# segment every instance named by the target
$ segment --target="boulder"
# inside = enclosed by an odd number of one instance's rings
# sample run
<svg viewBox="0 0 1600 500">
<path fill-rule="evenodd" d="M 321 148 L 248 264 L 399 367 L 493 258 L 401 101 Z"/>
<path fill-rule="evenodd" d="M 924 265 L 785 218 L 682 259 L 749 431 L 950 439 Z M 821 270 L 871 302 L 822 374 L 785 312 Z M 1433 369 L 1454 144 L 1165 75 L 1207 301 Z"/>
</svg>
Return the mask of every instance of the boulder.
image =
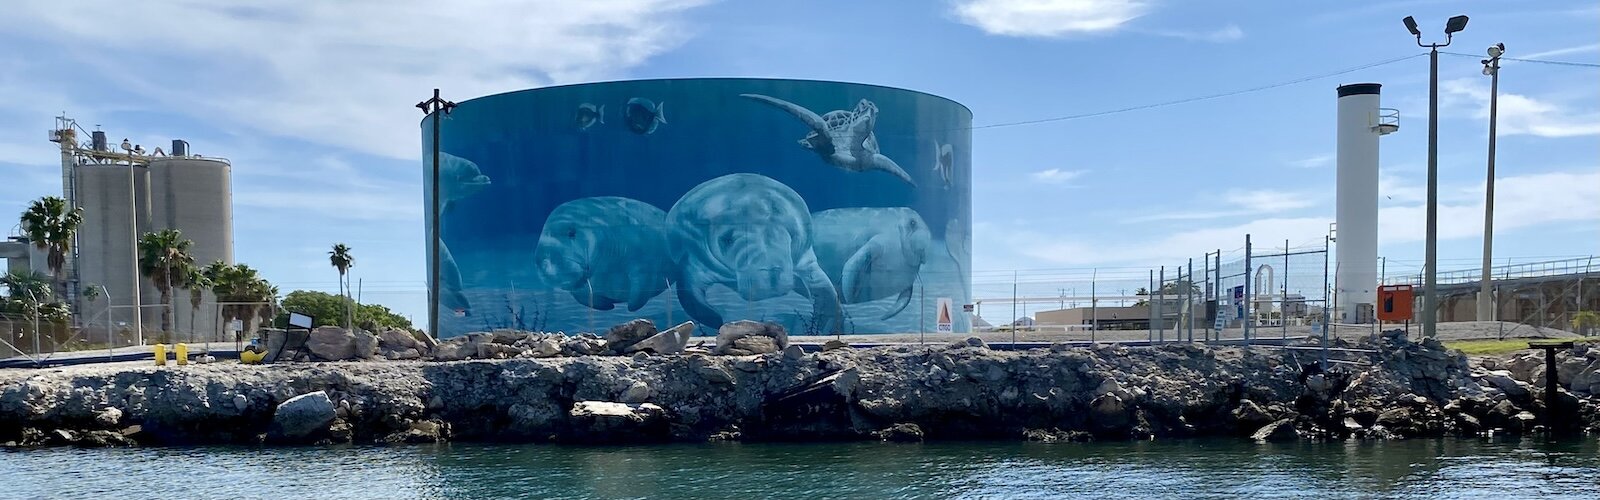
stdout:
<svg viewBox="0 0 1600 500">
<path fill-rule="evenodd" d="M 302 352 L 305 348 L 301 346 L 306 342 L 310 332 L 303 329 L 282 330 L 276 329 L 265 329 L 263 333 L 265 338 L 265 355 L 262 362 L 270 364 L 279 361 L 279 357 L 284 353 L 286 347 L 299 347 Z M 294 355 L 295 351 L 290 351 L 290 355 Z"/>
<path fill-rule="evenodd" d="M 845 348 L 849 348 L 850 344 L 841 340 L 833 339 L 825 342 L 822 346 L 822 351 L 828 351 Z"/>
<path fill-rule="evenodd" d="M 1544 372 L 1543 353 L 1524 353 L 1505 363 L 1503 369 L 1508 371 L 1514 379 L 1530 383 L 1542 377 Z"/>
<path fill-rule="evenodd" d="M 114 428 L 122 419 L 123 413 L 120 409 L 113 407 L 108 407 L 95 412 L 95 421 L 97 424 L 107 428 Z"/>
<path fill-rule="evenodd" d="M 311 331 L 306 341 L 306 348 L 315 356 L 322 359 L 332 361 L 346 360 L 362 358 L 361 348 L 369 346 L 358 343 L 356 333 L 335 326 L 321 326 Z M 367 351 L 366 357 L 370 357 L 370 351 Z M 375 348 L 375 340 L 371 346 Z"/>
<path fill-rule="evenodd" d="M 538 341 L 533 343 L 527 354 L 531 357 L 538 358 L 545 358 L 558 356 L 563 352 L 560 343 L 554 339 L 550 338 L 543 338 Z"/>
<path fill-rule="evenodd" d="M 385 441 L 393 443 L 406 443 L 411 444 L 434 443 L 444 441 L 449 432 L 449 424 L 434 420 L 422 420 L 411 423 L 406 431 L 393 434 L 387 437 Z"/>
<path fill-rule="evenodd" d="M 1300 439 L 1299 431 L 1294 428 L 1292 419 L 1280 419 L 1260 428 L 1251 436 L 1255 441 L 1263 443 L 1270 442 L 1291 441 Z"/>
<path fill-rule="evenodd" d="M 353 332 L 356 357 L 354 359 L 366 360 L 371 359 L 377 355 L 379 351 L 379 343 L 377 337 L 372 333 L 361 330 L 357 330 Z"/>
<path fill-rule="evenodd" d="M 1091 434 L 1081 431 L 1062 431 L 1058 429 L 1047 430 L 1041 429 L 1026 429 L 1023 436 L 1025 440 L 1034 442 L 1047 443 L 1088 442 L 1094 440 Z"/>
<path fill-rule="evenodd" d="M 621 397 L 622 402 L 627 403 L 643 403 L 649 400 L 653 393 L 652 389 L 645 382 L 634 382 L 629 388 L 624 391 Z"/>
<path fill-rule="evenodd" d="M 980 338 L 975 336 L 971 336 L 964 339 L 954 341 L 949 344 L 949 348 L 965 348 L 969 347 L 978 348 L 986 348 L 987 346 L 985 342 Z"/>
<path fill-rule="evenodd" d="M 1130 424 L 1130 418 L 1128 408 L 1125 402 L 1119 397 L 1114 394 L 1107 393 L 1093 399 L 1090 403 L 1092 421 L 1095 427 L 1103 431 L 1110 431 L 1124 429 Z"/>
<path fill-rule="evenodd" d="M 640 318 L 613 327 L 603 336 L 607 348 L 611 354 L 622 354 L 627 352 L 628 347 L 654 336 L 659 332 L 652 321 Z"/>
<path fill-rule="evenodd" d="M 390 329 L 376 334 L 378 354 L 387 359 L 395 360 L 400 359 L 417 359 L 427 355 L 431 352 L 430 345 L 423 342 L 415 335 L 408 331 L 396 329 Z"/>
<path fill-rule="evenodd" d="M 873 435 L 881 440 L 889 442 L 922 442 L 924 438 L 924 433 L 916 423 L 899 423 L 890 427 L 873 433 Z"/>
<path fill-rule="evenodd" d="M 782 356 L 785 361 L 797 361 L 804 358 L 804 352 L 799 345 L 790 345 L 782 350 Z"/>
<path fill-rule="evenodd" d="M 1527 384 L 1517 380 L 1512 377 L 1512 372 L 1505 370 L 1498 370 L 1489 372 L 1482 377 L 1482 380 L 1497 388 L 1508 396 L 1517 399 L 1527 398 L 1530 394 L 1529 387 Z"/>
<path fill-rule="evenodd" d="M 338 415 L 336 407 L 324 391 L 316 391 L 291 398 L 278 405 L 274 413 L 272 423 L 268 433 L 270 439 L 281 441 L 301 441 L 313 437 L 319 433 L 327 431 Z"/>
<path fill-rule="evenodd" d="M 585 442 L 635 442 L 647 440 L 664 440 L 670 437 L 668 430 L 668 419 L 665 409 L 653 403 L 632 404 L 616 402 L 594 401 L 577 401 L 569 412 L 569 423 L 573 438 Z"/>
<path fill-rule="evenodd" d="M 396 351 L 387 351 L 384 353 L 384 357 L 389 360 L 408 360 L 419 359 L 422 357 L 422 353 L 418 349 L 412 348 L 407 348 L 407 349 Z"/>
<path fill-rule="evenodd" d="M 568 356 L 578 356 L 595 355 L 606 351 L 606 344 L 604 340 L 592 334 L 586 333 L 575 336 L 565 338 L 561 343 L 561 349 L 562 353 Z"/>
<path fill-rule="evenodd" d="M 439 342 L 432 351 L 432 358 L 436 361 L 458 361 L 467 359 L 478 355 L 478 348 L 479 342 L 476 341 L 482 334 L 471 334 L 449 338 Z"/>
<path fill-rule="evenodd" d="M 628 346 L 623 351 L 624 353 L 643 352 L 648 352 L 656 354 L 682 354 L 695 330 L 695 324 L 691 321 L 685 322 Z"/>
<path fill-rule="evenodd" d="M 518 356 L 523 350 L 513 345 L 494 342 L 485 342 L 476 344 L 477 350 L 475 357 L 479 359 L 505 359 Z"/>
<path fill-rule="evenodd" d="M 136 443 L 132 440 L 124 436 L 120 432 L 105 430 L 95 430 L 82 433 L 77 438 L 72 444 L 79 447 L 125 447 L 134 446 Z"/>
<path fill-rule="evenodd" d="M 788 335 L 782 326 L 775 323 L 740 320 L 725 324 L 718 330 L 716 353 L 723 355 L 734 355 L 738 356 L 770 353 L 780 351 L 788 346 Z"/>
<path fill-rule="evenodd" d="M 1242 399 L 1238 407 L 1231 412 L 1232 416 L 1240 426 L 1246 429 L 1255 428 L 1259 428 L 1272 422 L 1273 418 L 1267 411 L 1254 402 L 1248 399 Z"/>
<path fill-rule="evenodd" d="M 699 375 L 709 382 L 720 384 L 735 384 L 736 380 L 730 372 L 720 367 L 712 365 L 701 365 L 696 370 Z"/>
</svg>

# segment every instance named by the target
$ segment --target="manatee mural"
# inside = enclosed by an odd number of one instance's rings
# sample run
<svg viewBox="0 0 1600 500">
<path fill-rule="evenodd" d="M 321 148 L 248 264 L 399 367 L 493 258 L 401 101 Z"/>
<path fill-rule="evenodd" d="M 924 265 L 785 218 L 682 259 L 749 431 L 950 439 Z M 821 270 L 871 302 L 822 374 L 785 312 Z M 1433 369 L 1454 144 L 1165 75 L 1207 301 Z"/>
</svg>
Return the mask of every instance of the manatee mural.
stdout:
<svg viewBox="0 0 1600 500">
<path fill-rule="evenodd" d="M 794 335 L 906 333 L 935 329 L 938 299 L 952 300 L 955 332 L 970 331 L 970 319 L 958 306 L 970 302 L 970 111 L 955 102 L 925 93 L 868 85 L 802 80 L 716 78 L 624 81 L 551 87 L 501 94 L 461 102 L 441 125 L 441 235 L 441 268 L 439 302 L 429 308 L 439 319 L 441 337 L 505 328 L 576 332 L 599 331 L 641 316 L 662 324 L 694 320 L 697 335 L 714 335 L 721 324 L 740 319 L 778 322 Z M 431 150 L 431 116 L 423 120 L 424 157 Z M 675 110 L 669 123 L 664 107 L 670 100 Z"/>
</svg>

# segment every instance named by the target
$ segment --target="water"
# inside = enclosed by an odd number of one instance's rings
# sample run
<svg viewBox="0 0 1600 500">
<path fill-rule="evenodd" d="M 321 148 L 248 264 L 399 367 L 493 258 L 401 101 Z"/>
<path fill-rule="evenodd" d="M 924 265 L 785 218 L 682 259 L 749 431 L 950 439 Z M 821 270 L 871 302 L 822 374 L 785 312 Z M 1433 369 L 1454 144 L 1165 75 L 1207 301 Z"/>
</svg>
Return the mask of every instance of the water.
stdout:
<svg viewBox="0 0 1600 500">
<path fill-rule="evenodd" d="M 877 444 L 723 444 L 620 447 L 460 444 L 386 447 L 284 448 L 163 448 L 96 450 L 60 449 L 0 452 L 0 498 L 257 498 L 478 498 L 522 496 L 536 498 L 868 498 L 969 497 L 1052 498 L 1066 496 L 1125 497 L 1222 497 L 1411 498 L 1556 497 L 1591 498 L 1600 486 L 1600 447 L 1593 438 L 1560 442 L 1454 439 L 1257 445 L 1240 439 L 1069 444 L 995 443 Z"/>
</svg>

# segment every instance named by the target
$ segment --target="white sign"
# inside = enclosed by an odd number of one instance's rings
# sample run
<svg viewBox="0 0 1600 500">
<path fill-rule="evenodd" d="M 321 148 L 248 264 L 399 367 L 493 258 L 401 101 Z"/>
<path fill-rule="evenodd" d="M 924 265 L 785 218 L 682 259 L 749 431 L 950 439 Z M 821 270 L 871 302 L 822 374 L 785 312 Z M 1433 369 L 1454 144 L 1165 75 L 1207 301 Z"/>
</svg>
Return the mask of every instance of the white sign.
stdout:
<svg viewBox="0 0 1600 500">
<path fill-rule="evenodd" d="M 244 324 L 242 320 L 238 319 L 235 319 L 230 322 L 229 326 L 229 330 L 235 333 L 242 332 L 244 328 Z"/>
<path fill-rule="evenodd" d="M 314 322 L 313 317 L 299 313 L 291 312 L 288 319 L 288 325 L 292 327 L 310 329 Z"/>
<path fill-rule="evenodd" d="M 936 333 L 953 333 L 953 302 L 951 298 L 945 297 L 937 298 L 936 327 Z"/>
</svg>

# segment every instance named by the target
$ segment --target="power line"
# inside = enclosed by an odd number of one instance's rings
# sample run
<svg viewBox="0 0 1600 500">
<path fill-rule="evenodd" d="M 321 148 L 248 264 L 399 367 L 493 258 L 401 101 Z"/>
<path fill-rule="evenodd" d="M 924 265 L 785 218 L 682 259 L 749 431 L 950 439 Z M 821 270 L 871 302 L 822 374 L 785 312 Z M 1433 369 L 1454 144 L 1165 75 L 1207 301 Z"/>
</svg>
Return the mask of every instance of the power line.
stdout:
<svg viewBox="0 0 1600 500">
<path fill-rule="evenodd" d="M 1054 122 L 1102 116 L 1215 99 L 1262 91 L 1342 75 L 1366 69 L 1395 63 L 1426 55 L 1425 52 L 1366 64 L 1328 73 L 1309 76 L 1262 86 L 1208 95 L 1096 112 L 1022 121 L 972 126 L 974 130 Z"/>
<path fill-rule="evenodd" d="M 1501 56 L 1500 59 L 1504 61 L 1511 61 L 1568 66 L 1596 68 L 1600 68 L 1600 64 L 1564 61 L 1514 58 Z M 1461 53 L 1447 52 L 1442 51 L 1439 53 L 1453 56 L 1468 57 L 1481 59 L 1486 56 Z"/>
</svg>

